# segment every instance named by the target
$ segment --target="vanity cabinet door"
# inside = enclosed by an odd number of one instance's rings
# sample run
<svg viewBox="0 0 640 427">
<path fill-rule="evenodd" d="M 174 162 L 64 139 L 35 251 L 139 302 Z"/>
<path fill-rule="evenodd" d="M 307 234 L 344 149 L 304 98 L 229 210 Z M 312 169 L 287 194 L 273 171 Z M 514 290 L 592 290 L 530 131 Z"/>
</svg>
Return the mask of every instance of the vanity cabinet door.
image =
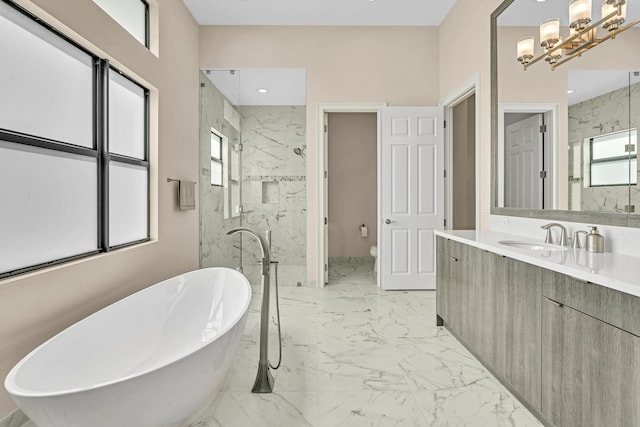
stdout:
<svg viewBox="0 0 640 427">
<path fill-rule="evenodd" d="M 496 305 L 499 294 L 495 290 L 506 280 L 507 264 L 503 257 L 484 250 L 470 247 L 468 256 L 469 260 L 469 317 L 468 328 L 470 328 L 468 345 L 485 364 L 492 368 L 496 366 L 496 324 L 498 311 Z"/>
<path fill-rule="evenodd" d="M 541 304 L 542 268 L 515 260 L 495 255 L 496 262 L 491 276 L 494 288 L 496 301 L 495 318 L 495 370 L 535 408 L 541 408 Z"/>
<path fill-rule="evenodd" d="M 443 321 L 448 321 L 449 317 L 450 294 L 449 271 L 450 264 L 449 259 L 448 240 L 438 236 L 436 239 L 436 315 Z"/>
<path fill-rule="evenodd" d="M 611 325 L 545 297 L 542 312 L 542 412 L 546 419 L 557 426 L 601 427 L 606 426 L 640 426 L 640 338 Z"/>
<path fill-rule="evenodd" d="M 467 246 L 458 242 L 442 238 L 439 238 L 437 242 L 437 253 L 438 261 L 436 305 L 437 305 L 437 313 L 444 321 L 448 328 L 463 339 L 463 325 L 467 324 L 468 312 L 468 290 L 465 282 L 467 275 L 466 267 L 467 263 L 467 255 L 468 251 Z"/>
</svg>

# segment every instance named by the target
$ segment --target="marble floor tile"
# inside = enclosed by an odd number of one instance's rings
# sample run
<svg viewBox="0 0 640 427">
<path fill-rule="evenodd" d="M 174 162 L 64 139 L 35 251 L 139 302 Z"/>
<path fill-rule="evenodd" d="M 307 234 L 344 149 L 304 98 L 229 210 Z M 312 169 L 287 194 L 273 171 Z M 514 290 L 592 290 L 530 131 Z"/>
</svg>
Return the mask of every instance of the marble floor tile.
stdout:
<svg viewBox="0 0 640 427">
<path fill-rule="evenodd" d="M 414 395 L 408 392 L 396 391 L 376 391 L 368 390 L 353 392 L 319 392 L 319 427 L 334 427 L 338 426 L 345 427 L 374 426 L 411 426 L 422 427 L 428 425 Z"/>
<path fill-rule="evenodd" d="M 221 392 L 214 402 L 198 420 L 192 423 L 188 427 L 272 427 L 314 427 L 318 425 L 318 393 L 304 392 L 276 392 L 268 394 L 256 394 L 248 392 Z"/>
<path fill-rule="evenodd" d="M 422 391 L 416 392 L 416 398 L 426 419 L 426 425 L 430 426 L 455 427 L 484 427 L 488 426 L 497 427 L 530 426 L 541 427 L 542 425 L 536 418 L 497 381 L 487 378 L 462 387 L 457 387 L 435 391 Z"/>
<path fill-rule="evenodd" d="M 388 347 L 384 347 L 376 350 L 368 349 L 359 354 L 328 354 L 318 351 L 318 373 L 319 391 L 350 391 L 367 390 L 390 391 L 409 391 L 411 386 L 405 375 L 403 370 L 393 355 L 393 350 Z"/>
</svg>

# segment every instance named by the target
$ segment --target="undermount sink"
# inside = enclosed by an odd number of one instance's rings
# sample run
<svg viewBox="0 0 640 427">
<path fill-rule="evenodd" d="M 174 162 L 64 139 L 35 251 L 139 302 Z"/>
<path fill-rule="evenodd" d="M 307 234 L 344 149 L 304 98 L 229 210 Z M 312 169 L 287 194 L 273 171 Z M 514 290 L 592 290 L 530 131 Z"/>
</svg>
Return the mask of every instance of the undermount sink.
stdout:
<svg viewBox="0 0 640 427">
<path fill-rule="evenodd" d="M 532 250 L 533 251 L 566 251 L 567 248 L 559 245 L 533 242 L 517 241 L 503 240 L 505 241 L 498 241 L 500 244 L 512 247 Z"/>
</svg>

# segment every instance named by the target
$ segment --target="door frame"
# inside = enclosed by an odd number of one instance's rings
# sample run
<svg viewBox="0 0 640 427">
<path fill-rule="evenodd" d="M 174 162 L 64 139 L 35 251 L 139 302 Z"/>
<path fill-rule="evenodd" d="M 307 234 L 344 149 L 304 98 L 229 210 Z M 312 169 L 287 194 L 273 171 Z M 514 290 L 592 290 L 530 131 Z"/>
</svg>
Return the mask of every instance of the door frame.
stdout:
<svg viewBox="0 0 640 427">
<path fill-rule="evenodd" d="M 452 183 L 453 160 L 452 156 L 453 132 L 453 108 L 471 95 L 475 94 L 475 196 L 475 229 L 481 229 L 481 224 L 482 213 L 481 204 L 482 200 L 481 189 L 481 156 L 482 152 L 481 148 L 480 127 L 481 122 L 480 91 L 480 74 L 477 73 L 442 100 L 439 105 L 444 107 L 444 117 L 446 122 L 445 135 L 445 170 L 448 171 L 445 181 L 445 219 L 447 222 L 445 229 L 452 229 L 453 213 L 453 206 L 451 194 L 453 190 Z M 488 207 L 486 212 L 489 213 Z"/>
<path fill-rule="evenodd" d="M 324 241 L 324 230 L 325 192 L 329 192 L 324 183 L 324 171 L 326 167 L 324 159 L 325 144 L 324 140 L 325 118 L 325 113 L 376 113 L 378 122 L 377 129 L 377 187 L 378 191 L 377 204 L 377 210 L 378 222 L 376 226 L 378 230 L 378 240 L 375 244 L 379 245 L 380 235 L 380 211 L 381 207 L 380 194 L 380 152 L 381 148 L 380 127 L 380 109 L 387 106 L 387 102 L 383 103 L 319 103 L 317 111 L 317 140 L 318 144 L 316 177 L 318 185 L 318 197 L 317 201 L 318 205 L 316 223 L 318 240 L 317 267 L 317 287 L 321 288 L 325 286 L 324 280 L 325 250 L 325 246 L 329 243 Z M 378 267 L 376 279 L 378 287 L 380 282 L 379 278 L 380 270 Z"/>
<path fill-rule="evenodd" d="M 544 209 L 558 209 L 559 202 L 558 173 L 558 149 L 559 135 L 558 126 L 559 104 L 555 103 L 499 103 L 498 108 L 498 142 L 497 146 L 498 152 L 498 160 L 504 159 L 505 152 L 504 127 L 504 119 L 505 113 L 541 113 L 547 115 L 549 128 L 548 133 L 550 140 L 548 143 L 552 150 L 545 150 L 545 163 L 549 165 L 549 171 L 548 175 L 550 180 L 548 186 L 551 192 L 549 199 L 551 206 Z M 499 178 L 504 176 L 504 161 L 498 161 L 497 167 L 498 187 L 497 200 L 498 206 L 504 205 L 504 182 Z"/>
</svg>

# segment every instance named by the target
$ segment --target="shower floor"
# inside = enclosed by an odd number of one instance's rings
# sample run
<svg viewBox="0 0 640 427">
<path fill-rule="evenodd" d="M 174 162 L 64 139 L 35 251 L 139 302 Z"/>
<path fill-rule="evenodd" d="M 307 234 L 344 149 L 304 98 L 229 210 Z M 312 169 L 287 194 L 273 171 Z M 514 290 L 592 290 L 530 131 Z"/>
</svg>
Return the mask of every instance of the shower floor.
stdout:
<svg viewBox="0 0 640 427">
<path fill-rule="evenodd" d="M 254 394 L 250 392 L 257 371 L 260 288 L 255 286 L 245 335 L 235 362 L 218 397 L 190 427 L 359 426 L 541 426 L 534 416 L 501 385 L 474 357 L 443 328 L 435 326 L 435 291 L 383 291 L 376 288 L 372 264 L 357 263 L 334 263 L 330 268 L 330 284 L 322 289 L 289 286 L 280 288 L 283 353 L 282 367 L 274 373 L 275 385 L 273 394 Z M 270 359 L 277 361 L 277 330 L 270 327 Z M 32 423 L 15 420 L 11 426 L 33 427 Z M 275 320 L 275 311 L 272 305 L 272 327 Z"/>
</svg>

